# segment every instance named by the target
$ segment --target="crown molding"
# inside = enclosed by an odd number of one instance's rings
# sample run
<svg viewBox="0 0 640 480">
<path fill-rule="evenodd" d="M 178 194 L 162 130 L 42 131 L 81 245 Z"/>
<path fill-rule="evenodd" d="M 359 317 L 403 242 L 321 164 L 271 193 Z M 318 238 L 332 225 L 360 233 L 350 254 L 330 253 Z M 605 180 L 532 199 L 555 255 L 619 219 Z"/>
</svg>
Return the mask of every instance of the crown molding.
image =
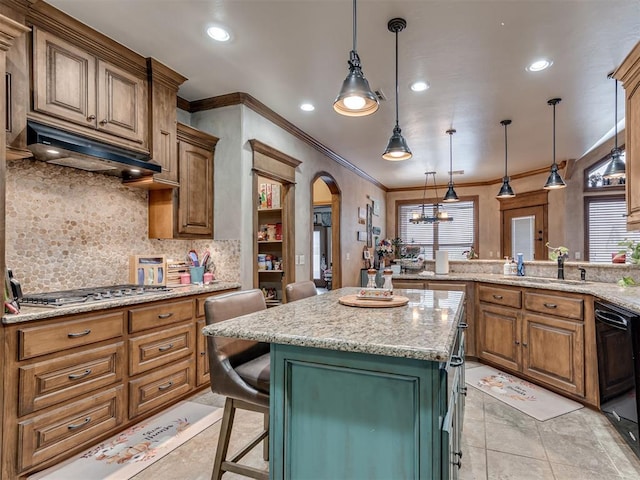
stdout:
<svg viewBox="0 0 640 480">
<path fill-rule="evenodd" d="M 249 94 L 241 92 L 237 92 L 190 102 L 178 96 L 178 107 L 191 113 L 236 105 L 243 105 L 251 109 L 284 130 L 305 143 L 348 170 L 373 184 L 384 191 L 389 192 L 388 188 L 376 179 L 365 172 L 312 137 L 272 110 Z"/>
</svg>

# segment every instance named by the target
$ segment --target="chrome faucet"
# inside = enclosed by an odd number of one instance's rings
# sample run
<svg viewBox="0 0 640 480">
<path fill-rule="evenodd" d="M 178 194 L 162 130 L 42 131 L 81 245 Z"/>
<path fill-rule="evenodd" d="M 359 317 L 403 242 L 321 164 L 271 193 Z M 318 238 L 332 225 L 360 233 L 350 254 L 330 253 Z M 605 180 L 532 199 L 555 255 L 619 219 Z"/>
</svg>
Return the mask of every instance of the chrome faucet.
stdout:
<svg viewBox="0 0 640 480">
<path fill-rule="evenodd" d="M 564 257 L 563 255 L 559 255 L 557 261 L 558 263 L 558 267 L 557 278 L 560 279 L 564 280 Z"/>
</svg>

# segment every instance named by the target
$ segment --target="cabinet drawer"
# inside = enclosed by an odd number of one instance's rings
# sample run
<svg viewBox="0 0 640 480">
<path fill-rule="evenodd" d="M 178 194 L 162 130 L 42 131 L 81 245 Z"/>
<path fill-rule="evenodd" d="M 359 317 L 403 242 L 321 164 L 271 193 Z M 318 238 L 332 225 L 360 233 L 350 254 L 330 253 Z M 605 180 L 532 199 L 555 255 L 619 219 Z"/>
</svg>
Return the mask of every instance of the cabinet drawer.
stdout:
<svg viewBox="0 0 640 480">
<path fill-rule="evenodd" d="M 156 327 L 173 324 L 181 321 L 193 319 L 194 307 L 194 303 L 193 299 L 180 301 L 161 303 L 146 307 L 137 308 L 129 310 L 129 332 L 136 332 Z"/>
<path fill-rule="evenodd" d="M 45 414 L 18 423 L 18 467 L 21 472 L 33 465 L 38 464 L 86 444 L 94 442 L 97 437 L 106 433 L 121 424 L 124 419 L 124 399 L 125 391 L 122 385 L 104 392 L 51 411 Z"/>
<path fill-rule="evenodd" d="M 195 348 L 194 326 L 190 324 L 186 324 L 175 327 L 154 333 L 138 336 L 129 340 L 129 351 L 130 355 L 129 372 L 132 376 L 166 364 L 192 354 Z"/>
<path fill-rule="evenodd" d="M 154 372 L 143 377 L 129 382 L 129 419 L 161 406 L 189 392 L 194 384 L 195 380 L 194 362 L 187 360 L 158 371 Z"/>
<path fill-rule="evenodd" d="M 103 347 L 54 359 L 19 367 L 19 394 L 18 415 L 22 416 L 37 410 L 78 397 L 83 394 L 122 380 L 125 361 L 124 346 L 123 342 Z"/>
<path fill-rule="evenodd" d="M 583 298 L 563 297 L 555 295 L 536 293 L 525 292 L 524 303 L 527 310 L 561 317 L 582 320 L 583 318 Z"/>
<path fill-rule="evenodd" d="M 20 328 L 18 332 L 19 342 L 19 359 L 21 360 L 68 349 L 122 336 L 123 332 L 123 312 L 92 316 L 50 325 Z"/>
<path fill-rule="evenodd" d="M 521 291 L 519 290 L 502 287 L 494 287 L 486 285 L 480 285 L 478 288 L 478 295 L 479 301 L 517 308 L 521 308 L 522 304 L 521 295 Z"/>
</svg>

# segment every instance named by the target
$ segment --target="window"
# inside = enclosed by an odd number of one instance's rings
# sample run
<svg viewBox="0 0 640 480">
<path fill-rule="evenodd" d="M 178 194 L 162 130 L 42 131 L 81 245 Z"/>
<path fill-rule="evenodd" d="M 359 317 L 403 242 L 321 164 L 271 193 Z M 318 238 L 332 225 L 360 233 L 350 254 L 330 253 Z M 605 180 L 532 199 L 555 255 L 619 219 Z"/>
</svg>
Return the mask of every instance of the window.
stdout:
<svg viewBox="0 0 640 480">
<path fill-rule="evenodd" d="M 595 263 L 612 263 L 612 255 L 624 248 L 617 244 L 626 239 L 640 241 L 640 232 L 627 232 L 626 227 L 626 204 L 624 196 L 617 195 L 613 196 L 585 197 L 585 241 L 588 260 Z"/>
<path fill-rule="evenodd" d="M 449 251 L 449 258 L 453 260 L 462 260 L 466 258 L 464 252 L 472 246 L 477 247 L 477 198 L 470 200 L 463 200 L 459 202 L 440 205 L 440 209 L 446 211 L 453 221 L 427 224 L 413 224 L 409 221 L 415 212 L 420 212 L 422 208 L 422 203 L 408 203 L 398 204 L 397 231 L 405 246 L 415 246 L 420 248 L 420 253 L 424 255 L 424 259 L 435 259 L 434 251 L 439 250 Z M 434 215 L 437 207 L 432 203 L 425 203 L 425 214 Z"/>
<path fill-rule="evenodd" d="M 611 160 L 611 156 L 607 155 L 589 168 L 584 170 L 584 191 L 592 191 L 617 190 L 624 190 L 625 177 L 612 179 L 604 179 L 602 176 L 604 173 Z M 623 151 L 620 158 L 625 161 L 625 152 Z"/>
</svg>

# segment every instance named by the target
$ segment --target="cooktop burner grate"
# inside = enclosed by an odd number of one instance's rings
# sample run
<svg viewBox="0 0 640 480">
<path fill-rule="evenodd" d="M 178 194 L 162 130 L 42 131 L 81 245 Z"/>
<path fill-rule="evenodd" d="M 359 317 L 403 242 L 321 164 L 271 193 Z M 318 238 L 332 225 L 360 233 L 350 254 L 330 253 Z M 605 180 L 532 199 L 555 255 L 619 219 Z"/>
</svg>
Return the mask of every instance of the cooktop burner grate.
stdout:
<svg viewBox="0 0 640 480">
<path fill-rule="evenodd" d="M 58 306 L 72 305 L 97 301 L 152 294 L 159 292 L 171 291 L 171 288 L 159 285 L 141 285 L 126 284 L 122 285 L 99 287 L 93 287 L 69 290 L 24 295 L 20 302 L 21 304 L 32 305 L 57 307 Z"/>
</svg>

